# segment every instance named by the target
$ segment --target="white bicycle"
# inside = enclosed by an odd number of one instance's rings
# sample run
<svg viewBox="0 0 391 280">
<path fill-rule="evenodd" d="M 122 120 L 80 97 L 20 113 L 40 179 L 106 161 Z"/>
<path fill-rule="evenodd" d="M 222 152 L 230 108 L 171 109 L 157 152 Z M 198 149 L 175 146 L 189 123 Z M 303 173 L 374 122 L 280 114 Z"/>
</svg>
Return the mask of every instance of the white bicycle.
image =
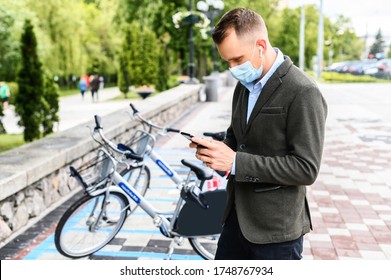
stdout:
<svg viewBox="0 0 391 280">
<path fill-rule="evenodd" d="M 155 137 L 149 133 L 141 130 L 137 131 L 130 144 L 136 143 L 136 149 L 131 149 L 129 145 L 115 144 L 105 137 L 99 116 L 95 116 L 96 126 L 93 131 L 93 138 L 105 147 L 100 148 L 94 164 L 86 168 L 87 172 L 82 168 L 78 170 L 70 166 L 71 176 L 75 178 L 85 190 L 85 195 L 78 200 L 64 213 L 57 226 L 55 233 L 55 244 L 57 249 L 62 255 L 72 258 L 78 258 L 90 255 L 101 249 L 113 239 L 120 230 L 129 214 L 138 206 L 148 214 L 164 236 L 174 239 L 176 244 L 181 245 L 184 238 L 188 239 L 195 252 L 205 259 L 214 259 L 218 239 L 222 228 L 221 222 L 226 200 L 226 193 L 224 189 L 202 192 L 202 188 L 205 182 L 213 177 L 214 171 L 207 167 L 184 159 L 181 163 L 189 168 L 189 172 L 185 179 L 179 176 L 163 159 L 154 149 Z M 148 167 L 142 162 L 146 156 L 150 157 L 177 185 L 180 192 L 174 211 L 168 212 L 160 211 L 144 198 L 144 194 L 149 186 L 150 174 Z M 151 127 L 168 131 L 144 120 Z M 171 257 L 174 249 L 173 244 L 169 249 L 168 256 Z M 96 134 L 100 135 L 101 142 L 96 139 Z M 139 113 L 135 110 L 135 116 Z M 175 132 L 179 130 L 170 130 Z"/>
</svg>

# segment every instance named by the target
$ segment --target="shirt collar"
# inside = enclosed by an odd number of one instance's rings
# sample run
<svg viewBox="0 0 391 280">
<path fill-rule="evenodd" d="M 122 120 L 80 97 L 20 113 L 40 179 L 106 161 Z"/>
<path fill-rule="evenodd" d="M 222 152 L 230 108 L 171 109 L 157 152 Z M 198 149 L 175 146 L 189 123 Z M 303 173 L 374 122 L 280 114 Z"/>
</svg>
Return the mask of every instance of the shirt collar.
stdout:
<svg viewBox="0 0 391 280">
<path fill-rule="evenodd" d="M 252 91 L 255 86 L 259 86 L 257 85 L 260 84 L 261 88 L 265 85 L 270 78 L 281 64 L 283 63 L 284 59 L 283 53 L 277 48 L 274 48 L 274 49 L 277 54 L 276 60 L 275 60 L 273 64 L 269 70 L 257 83 L 253 82 L 247 83 L 243 83 L 244 86 L 250 91 Z"/>
</svg>

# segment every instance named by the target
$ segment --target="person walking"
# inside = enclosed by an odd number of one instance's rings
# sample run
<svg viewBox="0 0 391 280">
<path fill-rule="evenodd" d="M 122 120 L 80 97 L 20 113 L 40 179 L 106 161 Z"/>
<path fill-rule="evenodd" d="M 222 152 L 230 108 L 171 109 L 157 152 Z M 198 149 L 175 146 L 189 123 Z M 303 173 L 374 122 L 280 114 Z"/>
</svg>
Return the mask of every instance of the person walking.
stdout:
<svg viewBox="0 0 391 280">
<path fill-rule="evenodd" d="M 222 142 L 196 137 L 192 138 L 191 148 L 196 148 L 196 157 L 213 169 L 230 172 L 227 188 L 227 203 L 223 220 L 223 227 L 218 243 L 216 259 L 230 259 L 297 260 L 302 258 L 303 246 L 303 236 L 312 229 L 309 206 L 306 196 L 306 186 L 313 184 L 317 177 L 320 166 L 324 140 L 327 105 L 316 83 L 306 74 L 294 65 L 288 56 L 283 55 L 282 51 L 277 48 L 273 48 L 268 38 L 268 30 L 262 17 L 253 11 L 245 8 L 236 8 L 226 13 L 215 27 L 212 36 L 221 58 L 229 63 L 231 74 L 239 81 L 234 91 L 231 122 L 227 130 L 226 139 Z"/>
<path fill-rule="evenodd" d="M 92 101 L 98 101 L 98 96 L 99 84 L 99 80 L 97 75 L 91 75 L 90 78 L 90 88 L 92 99 Z"/>
<path fill-rule="evenodd" d="M 2 101 L 2 106 L 4 110 L 8 108 L 8 102 L 10 95 L 10 89 L 8 85 L 3 81 L 0 81 L 0 97 Z"/>
<path fill-rule="evenodd" d="M 79 80 L 79 85 L 78 85 L 83 101 L 84 99 L 84 95 L 88 88 L 87 81 L 85 77 L 81 77 L 80 82 Z"/>
<path fill-rule="evenodd" d="M 101 74 L 99 77 L 99 90 L 103 90 L 104 88 L 104 78 Z"/>
</svg>

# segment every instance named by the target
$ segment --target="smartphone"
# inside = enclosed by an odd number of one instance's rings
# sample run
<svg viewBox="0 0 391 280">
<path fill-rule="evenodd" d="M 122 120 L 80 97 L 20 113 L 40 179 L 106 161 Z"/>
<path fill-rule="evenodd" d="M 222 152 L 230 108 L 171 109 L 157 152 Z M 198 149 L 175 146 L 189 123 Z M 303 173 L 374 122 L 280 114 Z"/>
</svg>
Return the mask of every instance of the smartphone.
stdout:
<svg viewBox="0 0 391 280">
<path fill-rule="evenodd" d="M 193 141 L 191 140 L 194 136 L 192 134 L 184 132 L 180 132 L 181 134 L 182 135 L 190 141 Z M 197 143 L 193 142 L 193 143 L 197 144 L 198 147 L 202 148 L 206 148 L 206 147 Z"/>
<path fill-rule="evenodd" d="M 190 139 L 194 137 L 194 136 L 188 133 L 184 132 L 180 132 L 181 134 L 182 135 L 190 141 L 192 140 Z"/>
</svg>

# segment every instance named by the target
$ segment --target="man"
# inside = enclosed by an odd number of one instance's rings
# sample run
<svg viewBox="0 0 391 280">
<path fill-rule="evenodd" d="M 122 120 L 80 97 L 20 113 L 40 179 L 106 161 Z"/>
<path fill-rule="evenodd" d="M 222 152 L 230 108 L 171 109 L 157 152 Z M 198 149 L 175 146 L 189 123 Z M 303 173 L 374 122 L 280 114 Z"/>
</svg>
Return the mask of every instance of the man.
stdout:
<svg viewBox="0 0 391 280">
<path fill-rule="evenodd" d="M 267 29 L 261 16 L 249 9 L 237 8 L 226 13 L 213 30 L 213 39 L 222 58 L 229 63 L 231 72 L 235 78 L 239 80 L 234 92 L 232 107 L 232 118 L 224 142 L 212 141 L 202 138 L 193 138 L 190 147 L 197 148 L 196 157 L 214 169 L 231 172 L 227 187 L 228 199 L 224 217 L 224 225 L 218 244 L 216 259 L 302 259 L 303 235 L 309 232 L 312 227 L 308 203 L 306 197 L 306 186 L 312 184 L 318 175 L 323 147 L 327 106 L 315 82 L 307 75 L 292 64 L 291 60 L 278 49 L 273 48 L 269 42 Z"/>
</svg>

